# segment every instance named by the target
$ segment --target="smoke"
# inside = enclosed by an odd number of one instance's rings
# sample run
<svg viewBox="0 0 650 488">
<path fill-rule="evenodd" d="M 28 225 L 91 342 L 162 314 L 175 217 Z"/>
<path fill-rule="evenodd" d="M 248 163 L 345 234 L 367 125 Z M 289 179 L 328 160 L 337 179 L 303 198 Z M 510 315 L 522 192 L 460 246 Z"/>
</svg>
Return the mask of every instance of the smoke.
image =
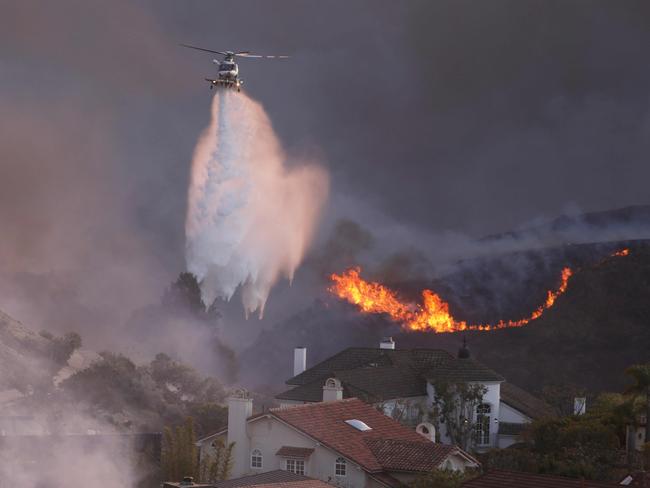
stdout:
<svg viewBox="0 0 650 488">
<path fill-rule="evenodd" d="M 287 158 L 273 130 L 271 123 L 262 106 L 243 94 L 220 90 L 213 98 L 211 123 L 198 142 L 193 159 L 186 224 L 186 258 L 188 270 L 196 275 L 200 283 L 204 303 L 211 304 L 218 296 L 229 300 L 238 288 L 242 286 L 242 301 L 247 314 L 258 310 L 261 316 L 271 288 L 280 277 L 292 278 L 312 238 L 319 213 L 328 193 L 328 177 L 322 169 L 313 165 L 302 165 L 291 168 L 286 167 Z"/>
</svg>

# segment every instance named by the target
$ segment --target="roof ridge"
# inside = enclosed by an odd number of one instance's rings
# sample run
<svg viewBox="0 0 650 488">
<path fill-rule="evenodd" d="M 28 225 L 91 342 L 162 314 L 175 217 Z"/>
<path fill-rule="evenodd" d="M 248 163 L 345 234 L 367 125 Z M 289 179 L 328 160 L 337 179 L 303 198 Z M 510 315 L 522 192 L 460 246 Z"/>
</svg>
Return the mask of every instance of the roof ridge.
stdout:
<svg viewBox="0 0 650 488">
<path fill-rule="evenodd" d="M 279 407 L 276 407 L 269 409 L 269 412 L 273 412 L 290 410 L 302 408 L 316 408 L 322 406 L 331 404 L 348 403 L 355 401 L 360 401 L 357 397 L 350 398 L 338 400 L 331 402 L 321 402 L 309 403 L 293 405 L 287 405 Z"/>
</svg>

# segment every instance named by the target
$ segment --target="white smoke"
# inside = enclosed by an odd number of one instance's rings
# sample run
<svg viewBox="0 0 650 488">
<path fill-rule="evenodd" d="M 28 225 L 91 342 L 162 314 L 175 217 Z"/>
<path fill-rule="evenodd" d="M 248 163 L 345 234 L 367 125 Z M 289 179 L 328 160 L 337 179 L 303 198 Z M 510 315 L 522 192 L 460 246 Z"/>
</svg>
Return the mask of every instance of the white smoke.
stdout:
<svg viewBox="0 0 650 488">
<path fill-rule="evenodd" d="M 204 302 L 209 305 L 218 297 L 230 299 L 238 287 L 242 285 L 242 297 L 246 313 L 258 310 L 261 316 L 272 285 L 282 276 L 291 280 L 303 257 L 312 237 L 320 210 L 327 196 L 329 183 L 327 174 L 315 165 L 302 165 L 290 169 L 285 166 L 287 159 L 262 106 L 242 93 L 219 90 L 213 99 L 211 123 L 198 141 L 193 159 L 186 224 L 186 259 L 188 270 L 196 275 L 200 283 Z"/>
</svg>

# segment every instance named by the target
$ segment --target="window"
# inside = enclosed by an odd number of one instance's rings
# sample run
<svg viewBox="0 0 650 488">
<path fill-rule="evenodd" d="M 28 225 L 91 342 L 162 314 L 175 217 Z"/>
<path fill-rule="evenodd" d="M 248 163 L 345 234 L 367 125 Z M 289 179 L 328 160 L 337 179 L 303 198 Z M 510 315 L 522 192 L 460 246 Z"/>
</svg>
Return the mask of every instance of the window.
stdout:
<svg viewBox="0 0 650 488">
<path fill-rule="evenodd" d="M 411 405 L 409 408 L 409 415 L 412 420 L 416 420 L 419 418 L 420 410 L 419 406 L 417 405 Z"/>
<path fill-rule="evenodd" d="M 261 451 L 258 449 L 256 449 L 252 451 L 251 456 L 251 468 L 257 469 L 261 469 L 263 466 L 263 459 Z"/>
<path fill-rule="evenodd" d="M 345 458 L 340 457 L 336 459 L 335 464 L 335 475 L 338 477 L 342 477 L 346 476 L 346 473 L 347 463 Z"/>
<path fill-rule="evenodd" d="M 476 413 L 475 438 L 478 445 L 485 445 L 490 444 L 490 418 L 491 408 L 489 404 L 482 404 L 477 406 Z"/>
<path fill-rule="evenodd" d="M 296 459 L 286 459 L 286 470 L 293 473 L 301 475 L 305 475 L 305 461 Z"/>
</svg>

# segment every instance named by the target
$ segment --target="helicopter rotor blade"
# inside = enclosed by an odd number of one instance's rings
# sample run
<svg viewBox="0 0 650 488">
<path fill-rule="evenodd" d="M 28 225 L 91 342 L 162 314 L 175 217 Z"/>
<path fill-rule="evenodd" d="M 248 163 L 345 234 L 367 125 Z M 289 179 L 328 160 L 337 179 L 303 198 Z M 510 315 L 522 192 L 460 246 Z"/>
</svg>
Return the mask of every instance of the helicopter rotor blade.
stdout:
<svg viewBox="0 0 650 488">
<path fill-rule="evenodd" d="M 247 58 L 254 58 L 275 59 L 286 59 L 290 58 L 290 56 L 282 55 L 261 55 L 253 54 L 247 53 L 249 54 L 243 54 L 237 53 L 237 56 Z"/>
<path fill-rule="evenodd" d="M 224 52 L 207 49 L 195 46 L 184 44 L 181 43 L 180 46 L 193 49 L 217 54 L 225 55 L 228 54 Z"/>
</svg>

